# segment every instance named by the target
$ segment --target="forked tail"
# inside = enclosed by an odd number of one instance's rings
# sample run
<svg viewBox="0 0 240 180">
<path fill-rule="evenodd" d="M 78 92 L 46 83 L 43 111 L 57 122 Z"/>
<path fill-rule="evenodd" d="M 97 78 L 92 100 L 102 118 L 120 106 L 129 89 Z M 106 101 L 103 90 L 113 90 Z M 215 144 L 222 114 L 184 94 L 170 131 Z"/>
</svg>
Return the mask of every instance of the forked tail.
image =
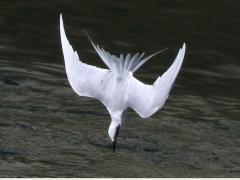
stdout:
<svg viewBox="0 0 240 180">
<path fill-rule="evenodd" d="M 85 32 L 86 34 L 91 43 L 98 54 L 103 61 L 109 69 L 117 75 L 117 77 L 122 78 L 126 77 L 130 71 L 131 72 L 133 73 L 138 69 L 148 60 L 154 56 L 166 50 L 167 48 L 161 50 L 146 57 L 144 57 L 144 54 L 146 53 L 139 54 L 141 53 L 136 53 L 135 55 L 127 54 L 125 57 L 122 53 L 118 58 L 116 55 L 113 55 L 101 48 L 97 45 L 95 45 L 85 30 Z"/>
</svg>

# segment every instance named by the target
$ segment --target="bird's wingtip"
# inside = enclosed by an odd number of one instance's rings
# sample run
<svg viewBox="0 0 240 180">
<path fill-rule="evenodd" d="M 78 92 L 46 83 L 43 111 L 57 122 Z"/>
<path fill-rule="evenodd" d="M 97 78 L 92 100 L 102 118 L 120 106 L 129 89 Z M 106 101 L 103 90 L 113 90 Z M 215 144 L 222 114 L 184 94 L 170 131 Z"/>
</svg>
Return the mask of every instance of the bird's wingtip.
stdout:
<svg viewBox="0 0 240 180">
<path fill-rule="evenodd" d="M 64 25 L 62 17 L 62 13 L 60 13 L 60 34 L 61 40 L 66 39 L 67 39 L 65 32 Z"/>
<path fill-rule="evenodd" d="M 62 15 L 62 13 L 60 13 L 60 30 L 64 30 L 63 20 Z"/>
<path fill-rule="evenodd" d="M 186 43 L 184 41 L 183 46 L 184 50 L 186 47 Z"/>
<path fill-rule="evenodd" d="M 186 46 L 185 41 L 182 46 L 182 48 L 180 48 L 180 52 L 181 51 L 185 52 L 186 48 Z"/>
</svg>

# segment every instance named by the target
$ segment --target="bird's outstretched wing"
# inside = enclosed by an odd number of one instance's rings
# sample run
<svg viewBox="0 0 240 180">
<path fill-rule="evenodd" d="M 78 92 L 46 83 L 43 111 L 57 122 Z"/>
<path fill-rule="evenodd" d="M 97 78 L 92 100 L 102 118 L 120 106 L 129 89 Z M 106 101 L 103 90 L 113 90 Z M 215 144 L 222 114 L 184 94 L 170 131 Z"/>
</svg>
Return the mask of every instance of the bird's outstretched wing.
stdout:
<svg viewBox="0 0 240 180">
<path fill-rule="evenodd" d="M 67 38 L 65 32 L 62 17 L 62 15 L 60 15 L 60 29 L 61 41 L 64 58 L 67 77 L 71 86 L 76 93 L 81 96 L 94 97 L 101 100 L 101 93 L 97 88 L 102 78 L 109 70 L 105 69 L 103 69 L 93 66 L 88 65 L 80 61 L 78 55 L 76 51 L 74 51 Z"/>
<path fill-rule="evenodd" d="M 155 81 L 153 85 L 146 85 L 139 81 L 137 79 L 132 76 L 129 81 L 128 88 L 128 106 L 134 109 L 142 118 L 146 118 L 152 115 L 153 114 L 160 108 L 164 105 L 167 99 L 172 86 L 174 82 L 181 67 L 184 58 L 185 52 L 186 47 L 184 43 L 182 48 L 179 51 L 177 57 L 176 57 L 174 62 L 168 70 L 160 77 Z"/>
</svg>

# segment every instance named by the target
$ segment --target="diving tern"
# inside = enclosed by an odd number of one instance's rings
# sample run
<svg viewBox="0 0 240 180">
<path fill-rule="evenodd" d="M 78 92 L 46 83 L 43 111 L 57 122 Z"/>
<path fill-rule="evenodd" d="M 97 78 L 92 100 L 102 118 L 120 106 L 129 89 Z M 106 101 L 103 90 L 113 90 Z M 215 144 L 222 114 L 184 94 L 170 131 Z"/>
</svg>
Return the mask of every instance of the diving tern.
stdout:
<svg viewBox="0 0 240 180">
<path fill-rule="evenodd" d="M 134 55 L 128 54 L 125 56 L 121 53 L 119 57 L 111 54 L 93 43 L 90 37 L 87 35 L 92 45 L 100 57 L 108 68 L 108 70 L 87 64 L 81 61 L 76 51 L 74 51 L 67 38 L 65 32 L 62 18 L 62 14 L 60 14 L 60 31 L 61 41 L 67 77 L 72 88 L 79 96 L 83 96 L 95 98 L 102 102 L 107 109 L 111 117 L 111 123 L 108 130 L 109 136 L 113 144 L 113 152 L 115 152 L 115 148 L 118 135 L 125 111 L 129 108 L 131 108 L 137 112 L 142 118 L 147 118 L 163 107 L 169 95 L 171 89 L 183 62 L 186 47 L 185 42 L 179 51 L 173 63 L 165 73 L 157 78 L 153 85 L 147 85 L 138 80 L 134 76 L 134 72 L 140 68 L 147 60 L 161 52 L 160 51 L 144 58 L 144 53 L 141 54 L 137 53 Z"/>
</svg>

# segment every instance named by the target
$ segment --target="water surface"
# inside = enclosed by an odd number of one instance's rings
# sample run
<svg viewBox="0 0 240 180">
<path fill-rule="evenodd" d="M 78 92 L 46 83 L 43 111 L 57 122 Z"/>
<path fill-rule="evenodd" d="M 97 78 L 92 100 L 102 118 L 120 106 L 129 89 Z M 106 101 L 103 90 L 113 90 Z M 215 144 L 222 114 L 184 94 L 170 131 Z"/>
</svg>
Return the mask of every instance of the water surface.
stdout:
<svg viewBox="0 0 240 180">
<path fill-rule="evenodd" d="M 238 177 L 240 173 L 240 59 L 240 35 L 240 2 L 233 0 L 216 0 L 208 1 L 172 0 L 110 1 L 89 0 L 84 2 L 73 0 L 48 1 L 44 0 L 40 1 L 32 0 L 13 1 L 1 0 L 0 5 L 0 146 L 0 177 L 7 177 Z M 65 74 L 59 34 L 59 13 L 63 13 L 67 36 L 74 47 L 78 52 L 82 61 L 87 63 L 104 67 L 104 65 L 94 51 L 83 32 L 85 29 L 96 42 L 109 51 L 116 54 L 141 52 L 152 53 L 166 47 L 169 50 L 155 57 L 146 64 L 136 73 L 136 77 L 146 83 L 151 83 L 170 66 L 183 42 L 187 43 L 187 51 L 183 66 L 174 87 L 164 108 L 150 118 L 143 120 L 133 111 L 128 112 L 128 120 L 124 122 L 120 132 L 117 153 L 112 153 L 110 140 L 107 131 L 110 122 L 110 118 L 104 106 L 99 102 L 93 99 L 77 96 L 70 87 Z"/>
</svg>

